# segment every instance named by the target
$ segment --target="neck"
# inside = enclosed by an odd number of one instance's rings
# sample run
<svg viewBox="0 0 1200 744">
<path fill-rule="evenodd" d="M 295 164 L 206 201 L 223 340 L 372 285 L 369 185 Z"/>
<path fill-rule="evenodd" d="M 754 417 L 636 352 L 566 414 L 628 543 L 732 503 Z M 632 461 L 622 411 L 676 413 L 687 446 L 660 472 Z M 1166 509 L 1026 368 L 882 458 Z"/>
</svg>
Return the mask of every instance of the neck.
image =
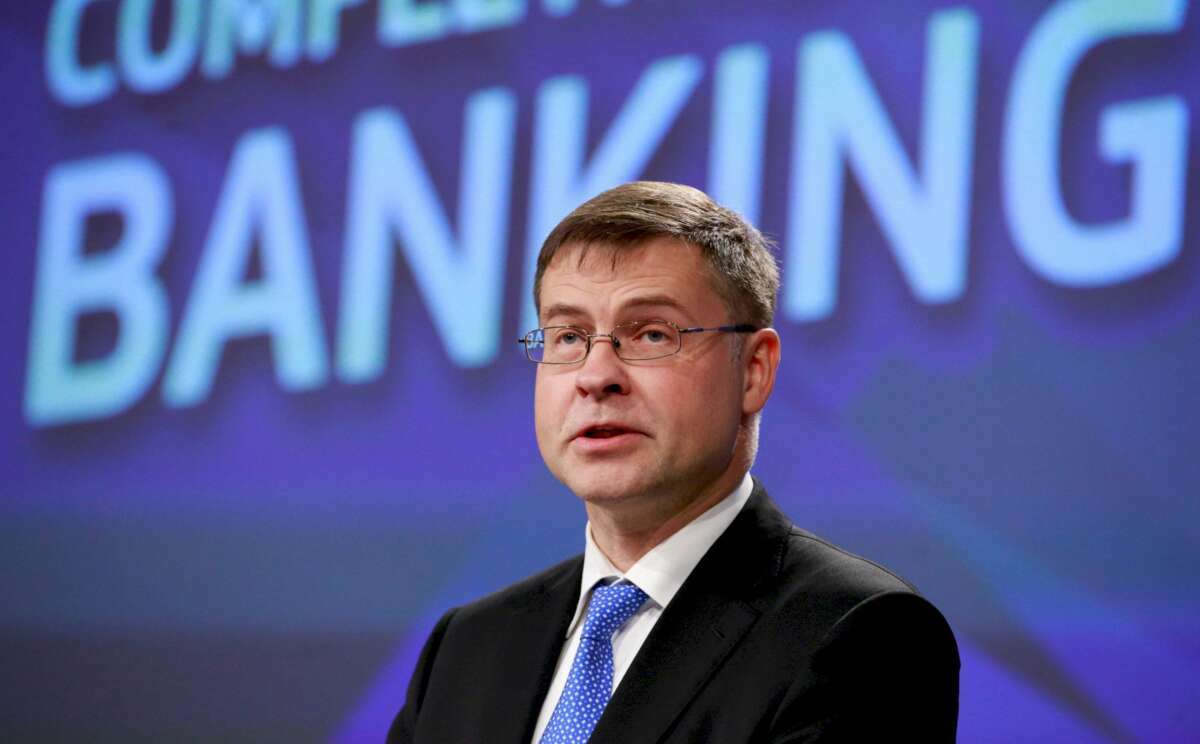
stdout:
<svg viewBox="0 0 1200 744">
<path fill-rule="evenodd" d="M 626 572 L 647 553 L 725 498 L 741 483 L 746 471 L 740 468 L 727 473 L 699 492 L 686 497 L 669 498 L 662 495 L 616 503 L 590 503 L 586 505 L 593 539 L 600 550 L 619 571 Z"/>
</svg>

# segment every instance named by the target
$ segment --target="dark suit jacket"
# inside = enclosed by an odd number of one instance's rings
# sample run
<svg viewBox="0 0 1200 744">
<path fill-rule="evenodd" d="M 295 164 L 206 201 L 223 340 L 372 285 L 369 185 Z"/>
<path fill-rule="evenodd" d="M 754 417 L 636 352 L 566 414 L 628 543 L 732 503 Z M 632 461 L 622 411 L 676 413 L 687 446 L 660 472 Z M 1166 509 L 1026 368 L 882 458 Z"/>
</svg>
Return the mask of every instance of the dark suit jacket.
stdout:
<svg viewBox="0 0 1200 744">
<path fill-rule="evenodd" d="M 954 741 L 956 727 L 959 659 L 953 634 L 940 613 L 907 583 L 880 566 L 846 552 L 792 525 L 757 482 L 747 505 L 705 555 L 663 613 L 618 686 L 593 733 L 591 744 L 669 742 L 807 742 L 908 740 L 926 742 Z M 579 594 L 583 558 L 577 557 L 490 596 L 448 612 L 435 627 L 419 659 L 404 704 L 389 733 L 389 744 L 528 744 Z"/>
</svg>

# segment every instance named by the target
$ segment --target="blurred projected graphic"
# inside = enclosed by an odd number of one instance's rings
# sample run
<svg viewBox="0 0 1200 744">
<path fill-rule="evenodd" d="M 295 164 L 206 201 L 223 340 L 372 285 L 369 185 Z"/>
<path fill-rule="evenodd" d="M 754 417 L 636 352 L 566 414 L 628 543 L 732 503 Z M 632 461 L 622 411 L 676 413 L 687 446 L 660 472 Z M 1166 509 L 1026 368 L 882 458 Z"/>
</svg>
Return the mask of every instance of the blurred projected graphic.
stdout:
<svg viewBox="0 0 1200 744">
<path fill-rule="evenodd" d="M 5 49 L 5 256 L 0 377 L 9 402 L 0 421 L 0 589 L 10 600 L 0 615 L 10 711 L 0 717 L 5 740 L 142 739 L 380 741 L 400 703 L 421 642 L 440 613 L 582 549 L 583 509 L 543 469 L 532 437 L 532 368 L 509 341 L 536 325 L 529 294 L 542 238 L 576 204 L 617 183 L 644 178 L 692 183 L 745 215 L 776 239 L 785 281 L 777 319 L 785 356 L 754 472 L 797 523 L 904 572 L 947 613 L 963 647 L 962 741 L 1188 741 L 1200 736 L 1192 689 L 1199 661 L 1200 464 L 1188 451 L 1200 419 L 1200 299 L 1193 121 L 1200 81 L 1197 15 L 1186 1 L 665 3 L 660 0 L 63 0 L 0 10 Z"/>
</svg>

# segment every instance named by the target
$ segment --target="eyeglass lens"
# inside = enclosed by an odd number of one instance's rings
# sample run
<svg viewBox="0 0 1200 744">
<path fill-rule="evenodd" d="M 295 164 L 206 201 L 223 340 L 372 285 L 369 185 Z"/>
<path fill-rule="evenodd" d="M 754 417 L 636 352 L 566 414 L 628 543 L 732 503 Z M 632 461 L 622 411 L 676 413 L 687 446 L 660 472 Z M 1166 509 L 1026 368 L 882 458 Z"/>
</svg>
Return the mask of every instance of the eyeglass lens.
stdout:
<svg viewBox="0 0 1200 744">
<path fill-rule="evenodd" d="M 680 348 L 680 330 L 667 322 L 654 320 L 619 325 L 609 334 L 589 334 L 580 328 L 565 326 L 551 327 L 535 330 L 526 336 L 526 346 L 530 358 L 537 362 L 567 364 L 582 361 L 589 351 L 590 339 L 608 337 L 612 338 L 614 350 L 619 358 L 630 361 L 654 359 L 675 354 Z"/>
</svg>

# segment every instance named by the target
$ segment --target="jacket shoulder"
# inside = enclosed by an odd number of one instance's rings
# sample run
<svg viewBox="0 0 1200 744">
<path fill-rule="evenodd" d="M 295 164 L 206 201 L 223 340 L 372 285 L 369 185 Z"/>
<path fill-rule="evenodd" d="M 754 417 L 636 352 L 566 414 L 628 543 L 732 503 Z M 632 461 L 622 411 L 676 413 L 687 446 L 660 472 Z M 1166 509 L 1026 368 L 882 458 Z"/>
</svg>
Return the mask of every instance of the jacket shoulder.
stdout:
<svg viewBox="0 0 1200 744">
<path fill-rule="evenodd" d="M 770 497 L 763 485 L 756 478 L 751 498 L 731 529 L 728 540 L 735 552 L 752 551 L 766 560 L 755 564 L 765 573 L 782 579 L 785 585 L 801 586 L 805 591 L 840 594 L 860 600 L 879 592 L 894 591 L 917 593 L 913 585 L 882 565 L 844 549 L 813 533 L 798 527 Z"/>
<path fill-rule="evenodd" d="M 787 537 L 787 549 L 782 568 L 792 578 L 811 582 L 811 590 L 827 590 L 846 594 L 848 599 L 856 596 L 861 600 L 878 593 L 889 592 L 919 593 L 914 585 L 881 564 L 842 548 L 808 531 L 792 526 Z"/>
<path fill-rule="evenodd" d="M 839 639 L 852 638 L 864 648 L 908 638 L 912 645 L 924 645 L 949 659 L 953 668 L 958 666 L 957 649 L 952 630 L 939 610 L 918 592 L 914 585 L 882 565 L 852 553 L 800 528 L 793 527 L 788 536 L 788 548 L 782 575 L 785 592 L 793 602 L 801 597 L 811 620 L 817 620 L 815 627 L 822 628 L 823 642 L 836 644 Z M 927 639 L 928 644 L 914 643 L 919 638 Z"/>
</svg>

